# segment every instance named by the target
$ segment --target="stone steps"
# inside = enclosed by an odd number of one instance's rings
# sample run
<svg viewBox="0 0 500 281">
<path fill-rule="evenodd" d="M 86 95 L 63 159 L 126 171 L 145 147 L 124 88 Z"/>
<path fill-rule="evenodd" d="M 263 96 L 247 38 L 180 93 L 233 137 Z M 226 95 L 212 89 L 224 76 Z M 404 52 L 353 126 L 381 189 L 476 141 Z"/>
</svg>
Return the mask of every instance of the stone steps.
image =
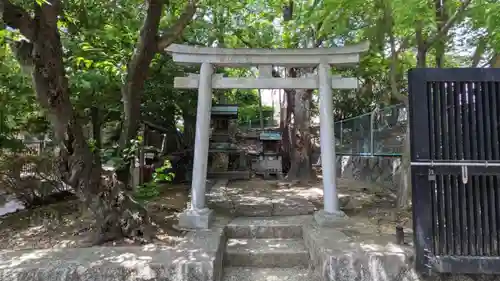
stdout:
<svg viewBox="0 0 500 281">
<path fill-rule="evenodd" d="M 303 240 L 295 239 L 229 239 L 226 250 L 226 266 L 240 266 L 266 268 L 273 267 L 283 268 L 298 267 L 302 267 L 307 268 L 309 261 L 309 253 L 306 248 Z"/>
<path fill-rule="evenodd" d="M 256 280 L 283 281 L 321 281 L 319 277 L 314 277 L 309 269 L 310 261 L 310 255 L 303 239 L 302 227 L 310 216 L 295 216 L 291 217 L 242 217 L 234 219 L 226 228 L 227 244 L 224 259 L 225 267 L 224 281 L 251 281 Z"/>
<path fill-rule="evenodd" d="M 314 276 L 309 270 L 302 268 L 259 268 L 237 267 L 231 267 L 226 269 L 224 281 L 322 281 L 318 276 Z"/>
<path fill-rule="evenodd" d="M 249 238 L 257 239 L 264 238 L 301 239 L 303 238 L 302 229 L 302 225 L 310 216 L 294 216 L 292 217 L 243 217 L 237 218 L 228 224 L 226 231 L 226 236 L 230 238 Z"/>
</svg>

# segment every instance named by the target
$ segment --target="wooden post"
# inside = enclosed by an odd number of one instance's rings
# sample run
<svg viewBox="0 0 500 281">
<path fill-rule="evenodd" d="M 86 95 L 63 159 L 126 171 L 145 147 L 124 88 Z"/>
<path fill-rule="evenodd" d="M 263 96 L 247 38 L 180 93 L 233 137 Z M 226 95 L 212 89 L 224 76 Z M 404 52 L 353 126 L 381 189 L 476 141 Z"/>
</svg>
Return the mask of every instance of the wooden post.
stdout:
<svg viewBox="0 0 500 281">
<path fill-rule="evenodd" d="M 147 128 L 143 123 L 141 127 L 141 131 L 140 135 L 142 136 L 142 141 L 139 146 L 139 185 L 142 185 L 144 182 L 144 170 L 143 172 L 145 159 L 144 150 L 145 140 L 146 132 L 146 128 Z"/>
</svg>

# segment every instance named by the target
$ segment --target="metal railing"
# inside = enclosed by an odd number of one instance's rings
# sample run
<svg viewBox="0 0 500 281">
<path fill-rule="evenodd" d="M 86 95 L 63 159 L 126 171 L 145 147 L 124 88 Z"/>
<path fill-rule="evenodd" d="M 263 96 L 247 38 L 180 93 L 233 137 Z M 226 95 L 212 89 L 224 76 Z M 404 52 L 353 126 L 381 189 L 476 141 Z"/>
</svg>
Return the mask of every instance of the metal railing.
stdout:
<svg viewBox="0 0 500 281">
<path fill-rule="evenodd" d="M 336 141 L 336 154 L 341 155 L 382 156 L 387 156 L 400 157 L 402 153 L 404 144 L 404 138 L 406 131 L 408 115 L 407 109 L 404 103 L 383 108 L 378 108 L 369 113 L 335 122 L 334 124 Z M 260 119 L 254 120 L 247 120 L 239 122 L 238 126 L 241 130 L 260 129 Z M 264 118 L 264 128 L 270 128 L 279 126 L 279 122 L 270 117 Z"/>
<path fill-rule="evenodd" d="M 343 120 L 335 122 L 336 149 L 336 153 L 340 155 L 384 156 L 393 156 L 400 157 L 403 150 L 404 140 L 408 115 L 407 110 L 404 104 L 400 104 L 376 110 L 369 113 Z"/>
<path fill-rule="evenodd" d="M 239 128 L 243 130 L 255 129 L 259 129 L 261 128 L 260 119 L 256 119 L 254 120 L 250 120 L 240 121 L 238 125 Z M 279 122 L 271 117 L 265 117 L 263 121 L 264 125 L 264 128 L 271 128 L 279 126 Z"/>
</svg>

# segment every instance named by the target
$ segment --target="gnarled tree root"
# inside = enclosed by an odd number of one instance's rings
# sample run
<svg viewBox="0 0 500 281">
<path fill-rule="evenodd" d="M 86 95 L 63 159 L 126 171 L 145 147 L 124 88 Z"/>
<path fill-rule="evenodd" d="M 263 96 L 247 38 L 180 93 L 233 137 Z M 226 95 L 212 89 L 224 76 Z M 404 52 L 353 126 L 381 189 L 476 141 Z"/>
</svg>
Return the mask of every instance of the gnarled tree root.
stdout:
<svg viewBox="0 0 500 281">
<path fill-rule="evenodd" d="M 91 243 L 95 245 L 126 238 L 143 243 L 147 243 L 152 241 L 154 237 L 154 233 L 150 218 L 146 209 L 138 202 L 133 199 L 129 191 L 123 188 L 124 185 L 115 181 L 113 184 L 107 184 L 106 190 L 101 192 L 100 196 L 93 196 L 92 201 L 89 207 L 95 218 L 95 224 L 94 231 Z"/>
</svg>

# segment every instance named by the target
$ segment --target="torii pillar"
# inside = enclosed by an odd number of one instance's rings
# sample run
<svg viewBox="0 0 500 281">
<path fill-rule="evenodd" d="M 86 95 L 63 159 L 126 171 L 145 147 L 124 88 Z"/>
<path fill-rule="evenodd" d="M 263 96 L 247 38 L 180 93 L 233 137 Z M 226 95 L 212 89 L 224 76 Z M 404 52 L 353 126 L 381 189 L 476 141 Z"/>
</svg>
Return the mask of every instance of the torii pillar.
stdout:
<svg viewBox="0 0 500 281">
<path fill-rule="evenodd" d="M 321 156 L 323 175 L 324 203 L 324 209 L 318 212 L 314 216 L 317 223 L 323 226 L 332 226 L 345 215 L 339 208 L 336 186 L 336 164 L 332 88 L 339 89 L 351 89 L 359 87 L 357 79 L 331 76 L 331 65 L 356 65 L 359 61 L 359 54 L 368 50 L 369 45 L 365 43 L 356 45 L 338 48 L 290 49 L 233 49 L 198 47 L 173 44 L 167 48 L 167 52 L 171 53 L 175 62 L 201 65 L 200 74 L 186 77 L 176 77 L 174 83 L 175 88 L 198 89 L 198 98 L 192 187 L 191 206 L 179 216 L 179 227 L 186 229 L 208 229 L 213 218 L 213 211 L 207 208 L 205 201 L 207 165 L 209 141 L 210 116 L 212 89 L 319 89 L 320 95 L 320 128 Z M 272 65 L 292 67 L 318 67 L 318 75 L 298 78 L 275 78 L 264 75 L 258 78 L 228 78 L 217 75 L 213 75 L 215 66 L 228 67 L 245 67 L 256 66 L 260 69 L 269 69 Z"/>
<path fill-rule="evenodd" d="M 331 65 L 324 63 L 319 63 L 318 68 L 319 96 L 320 122 L 320 138 L 321 160 L 323 187 L 323 194 L 324 208 L 313 215 L 316 221 L 320 226 L 332 226 L 336 224 L 339 218 L 345 217 L 345 214 L 340 210 L 336 185 L 336 161 L 334 128 L 332 82 L 331 75 Z"/>
<path fill-rule="evenodd" d="M 213 67 L 210 63 L 206 62 L 201 64 L 199 79 L 198 95 L 196 119 L 195 141 L 193 165 L 191 199 L 191 206 L 184 212 L 179 215 L 179 227 L 187 229 L 208 229 L 213 219 L 213 211 L 209 209 L 205 206 L 206 180 L 208 161 L 209 140 L 210 126 L 210 113 L 212 102 L 212 78 L 214 71 Z"/>
</svg>

